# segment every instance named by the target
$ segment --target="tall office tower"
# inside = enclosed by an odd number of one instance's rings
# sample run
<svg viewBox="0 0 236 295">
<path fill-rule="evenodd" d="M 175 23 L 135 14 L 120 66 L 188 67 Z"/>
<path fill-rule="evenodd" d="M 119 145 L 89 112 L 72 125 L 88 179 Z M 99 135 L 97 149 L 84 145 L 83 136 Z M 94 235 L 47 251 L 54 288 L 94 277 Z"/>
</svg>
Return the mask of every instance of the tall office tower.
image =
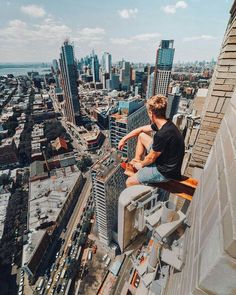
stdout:
<svg viewBox="0 0 236 295">
<path fill-rule="evenodd" d="M 57 73 L 59 69 L 58 63 L 56 59 L 53 59 L 52 64 L 52 68 L 53 66 L 54 73 Z"/>
<path fill-rule="evenodd" d="M 82 74 L 83 72 L 83 59 L 81 59 L 81 60 L 77 62 L 77 69 L 79 74 Z"/>
<path fill-rule="evenodd" d="M 155 65 L 153 87 L 152 91 L 152 95 L 158 94 L 162 94 L 166 96 L 168 92 L 168 87 L 170 80 L 171 75 L 171 71 L 173 63 L 174 53 L 175 49 L 173 48 L 174 42 L 174 40 L 162 40 L 156 54 L 156 61 Z"/>
<path fill-rule="evenodd" d="M 146 95 L 146 99 L 148 99 L 152 96 L 153 92 L 153 86 L 154 76 L 154 72 L 150 74 L 148 78 L 147 89 Z"/>
<path fill-rule="evenodd" d="M 108 91 L 113 90 L 112 83 L 112 59 L 111 54 L 107 53 L 109 52 L 104 52 L 101 63 L 102 77 L 103 88 L 106 88 Z"/>
<path fill-rule="evenodd" d="M 167 101 L 168 101 L 166 113 L 166 117 L 172 120 L 173 116 L 178 113 L 178 108 L 181 96 L 181 93 L 171 93 L 167 95 Z"/>
<path fill-rule="evenodd" d="M 59 80 L 59 68 L 58 63 L 56 59 L 53 59 L 52 64 L 52 72 L 55 80 L 56 88 L 59 88 L 60 87 Z"/>
<path fill-rule="evenodd" d="M 120 84 L 119 75 L 117 74 L 112 74 L 112 80 L 111 78 L 112 84 L 112 90 L 119 90 L 120 88 Z"/>
<path fill-rule="evenodd" d="M 83 60 L 84 62 L 84 66 L 86 66 L 91 68 L 92 64 L 92 57 L 87 55 Z"/>
<path fill-rule="evenodd" d="M 95 51 L 93 51 L 91 59 L 91 67 L 93 79 L 94 84 L 95 83 L 99 81 L 99 63 L 98 56 L 93 52 Z"/>
<path fill-rule="evenodd" d="M 93 188 L 93 192 L 95 203 L 95 210 L 98 233 L 99 238 L 105 245 L 109 246 L 113 240 L 114 241 L 117 242 L 117 238 L 118 208 L 118 198 L 121 192 L 125 187 L 125 180 L 126 178 L 123 170 L 120 166 L 121 159 L 116 154 L 106 156 L 94 164 L 91 171 Z"/>
<path fill-rule="evenodd" d="M 80 106 L 78 92 L 77 81 L 78 77 L 77 66 L 74 57 L 73 47 L 67 39 L 61 48 L 60 58 L 59 63 L 60 61 L 61 77 L 62 87 L 64 92 L 65 106 L 65 113 L 67 120 L 71 122 L 76 125 L 80 122 Z"/>
<path fill-rule="evenodd" d="M 102 57 L 102 72 L 107 74 L 111 75 L 112 63 L 112 57 L 110 53 L 106 52 L 105 51 Z"/>
<path fill-rule="evenodd" d="M 123 101 L 119 101 L 118 106 L 118 111 L 110 116 L 110 136 L 111 146 L 117 148 L 120 140 L 124 136 L 134 129 L 139 127 L 145 125 L 149 124 L 150 120 L 147 113 L 146 107 L 143 100 L 134 97 Z M 122 155 L 130 160 L 134 157 L 136 144 L 136 139 L 132 138 L 126 144 L 122 151 Z"/>
<path fill-rule="evenodd" d="M 130 79 L 131 81 L 130 72 L 130 63 L 125 61 L 122 62 L 122 67 L 120 71 L 120 79 L 122 90 L 127 91 L 131 90 L 130 89 Z"/>
<path fill-rule="evenodd" d="M 140 70 L 134 70 L 132 71 L 133 77 L 133 83 L 135 91 L 136 91 L 142 96 L 143 96 L 146 86 L 147 76 L 145 72 Z"/>
</svg>

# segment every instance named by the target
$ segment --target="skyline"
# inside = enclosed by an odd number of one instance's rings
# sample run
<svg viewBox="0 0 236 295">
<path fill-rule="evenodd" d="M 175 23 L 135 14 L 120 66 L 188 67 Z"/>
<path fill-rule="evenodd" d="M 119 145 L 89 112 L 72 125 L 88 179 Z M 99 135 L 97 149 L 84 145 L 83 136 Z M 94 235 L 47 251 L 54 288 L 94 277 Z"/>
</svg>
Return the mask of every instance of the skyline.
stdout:
<svg viewBox="0 0 236 295">
<path fill-rule="evenodd" d="M 75 57 L 79 59 L 91 53 L 94 48 L 100 59 L 103 52 L 111 52 L 114 63 L 123 58 L 132 62 L 154 63 L 156 51 L 161 39 L 174 39 L 176 51 L 174 62 L 182 61 L 209 60 L 217 58 L 222 40 L 227 24 L 228 14 L 232 1 L 228 0 L 220 1 L 208 0 L 210 9 L 205 9 L 204 0 L 195 0 L 181 1 L 165 0 L 157 3 L 153 0 L 144 3 L 140 0 L 136 1 L 126 1 L 122 0 L 117 3 L 111 3 L 107 0 L 97 3 L 93 0 L 88 3 L 79 3 L 74 0 L 67 1 L 67 10 L 64 9 L 65 0 L 58 3 L 54 0 L 49 3 L 45 0 L 39 2 L 35 1 L 22 0 L 20 4 L 15 0 L 9 1 L 1 0 L 0 27 L 0 63 L 43 62 L 50 62 L 55 58 L 59 59 L 59 52 L 63 41 L 67 38 L 74 43 Z"/>
</svg>

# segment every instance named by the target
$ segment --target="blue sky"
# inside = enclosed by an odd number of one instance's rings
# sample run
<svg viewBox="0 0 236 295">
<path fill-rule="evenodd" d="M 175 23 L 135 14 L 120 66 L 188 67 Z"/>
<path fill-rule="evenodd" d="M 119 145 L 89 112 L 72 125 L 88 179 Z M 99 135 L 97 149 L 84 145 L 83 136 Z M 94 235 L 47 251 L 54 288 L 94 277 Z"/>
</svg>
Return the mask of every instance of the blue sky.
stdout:
<svg viewBox="0 0 236 295">
<path fill-rule="evenodd" d="M 99 56 L 105 51 L 111 52 L 113 61 L 124 59 L 135 62 L 154 62 L 156 49 L 161 39 L 175 39 L 175 62 L 182 61 L 209 60 L 213 57 L 217 58 L 229 17 L 229 11 L 233 1 L 229 0 L 186 0 L 182 1 L 174 0 L 93 0 L 86 1 L 78 0 L 0 0 L 0 62 L 28 62 L 49 61 L 59 57 L 60 46 L 65 38 L 69 37 L 74 43 L 75 49 L 75 56 L 79 58 L 89 54 L 93 48 Z"/>
</svg>

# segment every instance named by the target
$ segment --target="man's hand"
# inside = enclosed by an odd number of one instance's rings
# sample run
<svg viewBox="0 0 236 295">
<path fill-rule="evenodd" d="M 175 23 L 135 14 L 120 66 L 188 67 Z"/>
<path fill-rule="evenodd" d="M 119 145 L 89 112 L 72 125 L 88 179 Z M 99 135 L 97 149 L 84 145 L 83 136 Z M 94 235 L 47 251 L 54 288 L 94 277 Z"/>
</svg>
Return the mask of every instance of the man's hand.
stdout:
<svg viewBox="0 0 236 295">
<path fill-rule="evenodd" d="M 137 169 L 138 170 L 139 170 L 144 167 L 142 165 L 141 163 L 141 160 L 138 160 L 134 159 L 129 163 L 133 165 L 133 167 Z"/>
<path fill-rule="evenodd" d="M 122 138 L 119 143 L 118 145 L 118 149 L 121 150 L 122 150 L 126 142 L 124 139 L 125 138 Z"/>
</svg>

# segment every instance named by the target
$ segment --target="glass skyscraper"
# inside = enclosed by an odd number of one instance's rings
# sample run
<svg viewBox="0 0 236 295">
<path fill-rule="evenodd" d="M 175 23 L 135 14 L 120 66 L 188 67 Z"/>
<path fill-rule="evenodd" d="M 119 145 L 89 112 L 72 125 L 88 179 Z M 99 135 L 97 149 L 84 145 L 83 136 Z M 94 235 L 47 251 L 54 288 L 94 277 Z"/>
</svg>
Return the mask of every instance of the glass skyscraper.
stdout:
<svg viewBox="0 0 236 295">
<path fill-rule="evenodd" d="M 125 91 L 129 91 L 130 89 L 130 64 L 129 62 L 123 61 L 122 63 L 122 67 L 120 71 L 120 78 L 122 89 L 123 90 Z"/>
<path fill-rule="evenodd" d="M 78 125 L 80 118 L 80 107 L 78 91 L 77 82 L 78 76 L 77 67 L 74 56 L 73 46 L 72 46 L 67 39 L 61 47 L 60 59 L 61 79 L 62 88 L 64 92 L 65 106 L 65 113 L 67 120 L 76 125 Z"/>
<path fill-rule="evenodd" d="M 112 63 L 112 57 L 110 53 L 106 52 L 105 51 L 102 57 L 102 72 L 111 75 Z"/>
<path fill-rule="evenodd" d="M 152 95 L 158 94 L 162 94 L 166 96 L 167 96 L 168 92 L 168 86 L 170 81 L 171 73 L 173 62 L 175 49 L 173 48 L 174 44 L 174 40 L 162 40 L 158 49 L 157 50 L 155 67 L 153 84 L 152 85 Z"/>
<path fill-rule="evenodd" d="M 173 48 L 174 44 L 174 40 L 162 40 L 159 47 L 157 51 L 157 55 L 156 64 L 157 68 L 163 70 L 171 70 L 172 68 L 174 56 L 175 49 Z"/>
<path fill-rule="evenodd" d="M 95 83 L 99 81 L 99 62 L 98 57 L 94 52 L 94 51 L 92 52 L 91 67 L 93 79 L 94 84 Z"/>
</svg>

